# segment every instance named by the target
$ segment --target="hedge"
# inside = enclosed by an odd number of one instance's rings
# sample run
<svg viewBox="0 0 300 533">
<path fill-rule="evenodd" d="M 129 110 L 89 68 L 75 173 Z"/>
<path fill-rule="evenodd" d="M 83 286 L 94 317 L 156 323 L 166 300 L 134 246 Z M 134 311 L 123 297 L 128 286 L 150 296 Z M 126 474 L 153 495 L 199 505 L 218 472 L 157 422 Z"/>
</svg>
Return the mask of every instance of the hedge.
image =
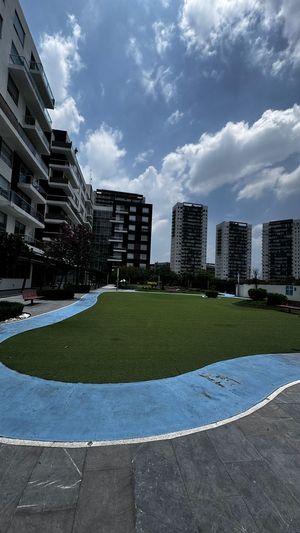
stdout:
<svg viewBox="0 0 300 533">
<path fill-rule="evenodd" d="M 206 292 L 205 290 L 205 295 L 209 298 L 217 298 L 218 294 L 218 291 L 211 290 L 207 290 Z"/>
<path fill-rule="evenodd" d="M 255 301 L 264 301 L 267 296 L 267 292 L 265 289 L 261 288 L 251 288 L 253 289 L 249 289 L 248 294 L 251 299 Z"/>
<path fill-rule="evenodd" d="M 271 306 L 275 306 L 284 304 L 288 301 L 287 296 L 277 293 L 268 293 L 267 296 L 267 305 Z"/>
<path fill-rule="evenodd" d="M 65 290 L 71 290 L 75 292 L 73 293 L 88 293 L 90 290 L 90 285 L 83 285 L 85 284 L 78 285 L 66 284 L 64 287 Z"/>
<path fill-rule="evenodd" d="M 0 321 L 3 321 L 12 318 L 14 318 L 22 314 L 23 310 L 24 304 L 15 302 L 11 302 L 3 301 L 1 302 L 0 303 Z"/>
<path fill-rule="evenodd" d="M 40 294 L 46 299 L 49 300 L 64 300 L 73 299 L 74 297 L 74 291 L 75 290 L 67 288 L 69 289 L 50 289 L 42 290 Z"/>
</svg>

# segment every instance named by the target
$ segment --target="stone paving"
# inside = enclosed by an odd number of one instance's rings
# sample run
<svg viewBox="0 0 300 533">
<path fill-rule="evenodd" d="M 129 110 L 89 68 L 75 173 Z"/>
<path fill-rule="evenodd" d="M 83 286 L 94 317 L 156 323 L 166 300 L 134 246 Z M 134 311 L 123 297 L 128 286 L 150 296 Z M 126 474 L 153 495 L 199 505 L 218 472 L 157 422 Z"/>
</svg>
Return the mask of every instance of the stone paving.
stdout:
<svg viewBox="0 0 300 533">
<path fill-rule="evenodd" d="M 221 427 L 180 438 L 143 444 L 72 449 L 5 445 L 0 445 L 0 533 L 54 533 L 135 533 L 227 533 L 286 532 L 295 533 L 300 531 L 300 385 L 296 385 L 283 392 L 270 403 L 253 414 Z"/>
<path fill-rule="evenodd" d="M 30 313 L 31 316 L 37 316 L 44 313 L 62 308 L 71 304 L 79 300 L 82 296 L 82 294 L 75 294 L 74 299 L 68 300 L 62 300 L 58 301 L 52 300 L 47 300 L 43 299 L 34 301 L 33 306 L 30 301 L 25 303 L 21 295 L 17 295 L 6 297 L 1 297 L 0 300 L 5 301 L 16 302 L 24 304 L 23 312 Z"/>
</svg>

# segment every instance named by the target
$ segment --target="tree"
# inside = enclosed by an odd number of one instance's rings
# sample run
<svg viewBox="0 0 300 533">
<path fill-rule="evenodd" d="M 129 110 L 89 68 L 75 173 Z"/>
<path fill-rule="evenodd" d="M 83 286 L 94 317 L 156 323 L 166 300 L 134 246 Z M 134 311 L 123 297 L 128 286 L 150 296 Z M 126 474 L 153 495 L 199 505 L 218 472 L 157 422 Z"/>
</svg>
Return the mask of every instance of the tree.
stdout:
<svg viewBox="0 0 300 533">
<path fill-rule="evenodd" d="M 89 270 L 92 257 L 92 232 L 83 225 L 73 226 L 67 224 L 63 224 L 60 232 L 57 237 L 48 243 L 45 248 L 45 259 L 54 262 L 59 270 L 62 272 L 61 284 L 63 280 L 70 271 L 75 271 L 76 279 L 76 285 L 78 285 L 83 279 L 85 272 Z"/>
<path fill-rule="evenodd" d="M 20 259 L 24 259 L 29 262 L 31 259 L 33 254 L 29 247 L 22 240 L 21 236 L 9 233 L 0 233 L 0 255 L 1 259 L 0 266 L 0 276 L 5 278 L 6 277 L 15 277 L 16 268 Z"/>
</svg>

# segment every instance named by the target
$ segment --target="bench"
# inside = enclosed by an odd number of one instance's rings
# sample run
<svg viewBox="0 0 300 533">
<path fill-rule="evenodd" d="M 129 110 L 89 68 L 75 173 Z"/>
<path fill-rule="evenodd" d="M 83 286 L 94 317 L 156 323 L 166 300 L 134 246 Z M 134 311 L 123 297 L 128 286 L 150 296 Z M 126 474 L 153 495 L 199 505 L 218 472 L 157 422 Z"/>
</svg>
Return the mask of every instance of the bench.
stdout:
<svg viewBox="0 0 300 533">
<path fill-rule="evenodd" d="M 279 305 L 278 307 L 283 310 L 289 313 L 296 312 L 300 312 L 300 307 L 295 306 L 288 304 L 282 304 L 284 305 Z"/>
<path fill-rule="evenodd" d="M 45 297 L 41 296 L 38 296 L 36 290 L 32 289 L 27 289 L 22 292 L 23 300 L 26 301 L 31 301 L 31 305 L 33 305 L 33 300 L 36 299 L 40 299 Z"/>
</svg>

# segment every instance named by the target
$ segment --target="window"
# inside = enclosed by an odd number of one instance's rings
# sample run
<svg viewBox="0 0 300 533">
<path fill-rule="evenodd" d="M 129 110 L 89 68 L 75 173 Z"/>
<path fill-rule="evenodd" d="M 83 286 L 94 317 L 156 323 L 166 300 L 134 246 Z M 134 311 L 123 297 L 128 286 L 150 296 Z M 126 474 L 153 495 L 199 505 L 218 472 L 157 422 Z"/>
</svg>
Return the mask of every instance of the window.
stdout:
<svg viewBox="0 0 300 533">
<path fill-rule="evenodd" d="M 147 255 L 145 254 L 141 254 L 140 257 L 141 260 L 147 260 Z"/>
<path fill-rule="evenodd" d="M 128 243 L 128 250 L 134 250 L 134 244 L 130 243 L 129 245 Z"/>
<path fill-rule="evenodd" d="M 129 230 L 134 231 L 135 231 L 135 225 L 129 225 Z"/>
<path fill-rule="evenodd" d="M 146 214 L 149 213 L 149 208 L 147 207 L 143 207 L 142 212 Z"/>
<path fill-rule="evenodd" d="M 148 226 L 141 226 L 141 231 L 148 231 Z"/>
<path fill-rule="evenodd" d="M 129 262 L 127 262 L 127 267 L 133 267 L 133 263 Z"/>
<path fill-rule="evenodd" d="M 136 220 L 136 216 L 135 215 L 131 215 L 130 217 L 129 215 L 129 220 L 135 222 Z"/>
<path fill-rule="evenodd" d="M 140 268 L 142 269 L 146 269 L 146 264 L 144 263 L 140 263 Z"/>
<path fill-rule="evenodd" d="M 286 296 L 293 296 L 293 287 L 292 285 L 288 285 L 287 287 L 286 285 Z"/>
<path fill-rule="evenodd" d="M 133 234 L 129 234 L 128 236 L 128 240 L 131 241 L 135 240 L 135 235 Z"/>
<path fill-rule="evenodd" d="M 2 233 L 6 231 L 7 217 L 8 216 L 0 211 L 0 233 Z"/>
<path fill-rule="evenodd" d="M 127 253 L 127 259 L 134 259 L 134 254 L 130 253 Z"/>
<path fill-rule="evenodd" d="M 3 18 L 0 13 L 0 40 L 2 37 L 2 32 L 3 22 Z"/>
<path fill-rule="evenodd" d="M 148 217 L 144 217 L 143 215 L 142 220 L 142 222 L 146 222 L 147 224 L 148 220 Z"/>
<path fill-rule="evenodd" d="M 22 25 L 18 15 L 16 11 L 15 10 L 14 26 L 17 34 L 22 45 L 23 46 L 24 46 L 25 36 L 25 32 Z"/>
<path fill-rule="evenodd" d="M 19 95 L 19 91 L 10 74 L 9 73 L 8 80 L 7 90 L 13 100 L 16 105 L 18 105 Z"/>
<path fill-rule="evenodd" d="M 136 207 L 132 206 L 130 206 L 130 212 L 136 212 Z"/>
<path fill-rule="evenodd" d="M 145 242 L 148 241 L 148 236 L 146 235 L 142 235 L 141 237 L 141 241 Z"/>
<path fill-rule="evenodd" d="M 18 235 L 25 235 L 25 225 L 23 224 L 18 221 L 16 221 L 15 224 L 15 234 Z"/>
<path fill-rule="evenodd" d="M 140 248 L 141 251 L 147 251 L 148 246 L 146 245 L 141 245 Z"/>
<path fill-rule="evenodd" d="M 4 139 L 0 138 L 0 156 L 5 163 L 10 167 L 12 167 L 13 157 L 13 152 L 3 140 Z"/>
</svg>

